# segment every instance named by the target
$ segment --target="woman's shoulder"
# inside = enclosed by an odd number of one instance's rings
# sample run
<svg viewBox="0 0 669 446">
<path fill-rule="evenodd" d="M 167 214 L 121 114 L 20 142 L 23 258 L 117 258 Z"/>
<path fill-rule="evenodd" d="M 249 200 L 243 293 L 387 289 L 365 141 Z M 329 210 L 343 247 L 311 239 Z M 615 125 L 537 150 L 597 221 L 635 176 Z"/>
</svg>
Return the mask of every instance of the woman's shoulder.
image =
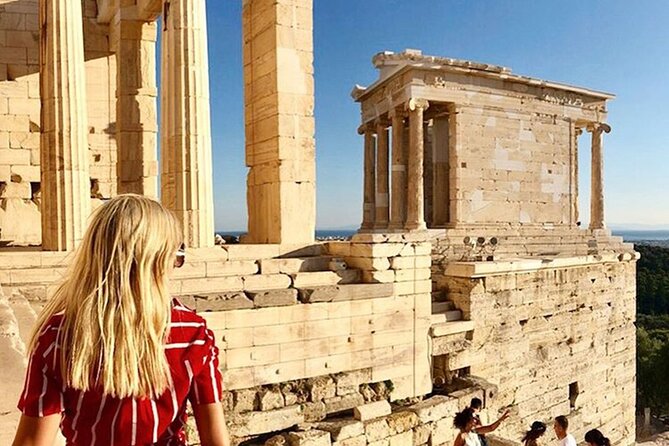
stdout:
<svg viewBox="0 0 669 446">
<path fill-rule="evenodd" d="M 205 319 L 199 315 L 192 309 L 181 303 L 178 299 L 174 298 L 172 302 L 171 316 L 173 322 L 193 322 L 204 323 Z"/>
</svg>

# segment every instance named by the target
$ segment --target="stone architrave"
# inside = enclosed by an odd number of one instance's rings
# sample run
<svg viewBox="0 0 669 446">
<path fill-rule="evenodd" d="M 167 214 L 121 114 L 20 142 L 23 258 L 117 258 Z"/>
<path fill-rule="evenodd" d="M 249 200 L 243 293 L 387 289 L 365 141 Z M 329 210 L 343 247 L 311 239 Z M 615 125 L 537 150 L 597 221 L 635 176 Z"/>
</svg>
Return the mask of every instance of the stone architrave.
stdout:
<svg viewBox="0 0 669 446">
<path fill-rule="evenodd" d="M 376 180 L 376 194 L 375 198 L 376 214 L 375 228 L 382 229 L 387 229 L 389 222 L 389 136 L 386 122 L 380 121 L 377 125 L 377 158 L 376 165 L 377 169 Z"/>
<path fill-rule="evenodd" d="M 117 59 L 116 86 L 116 139 L 118 156 L 117 169 L 118 193 L 135 193 L 158 198 L 157 126 L 157 96 L 155 56 L 157 32 L 156 22 L 147 22 L 124 17 L 133 14 L 135 7 L 119 8 L 112 27 L 112 36 Z"/>
<path fill-rule="evenodd" d="M 390 229 L 397 229 L 402 228 L 406 220 L 406 198 L 407 194 L 406 185 L 407 156 L 405 148 L 404 137 L 404 111 L 395 108 L 391 110 L 392 128 L 392 158 L 391 181 L 391 214 Z"/>
<path fill-rule="evenodd" d="M 249 168 L 247 194 L 249 220 L 247 241 L 255 243 L 312 243 L 315 236 L 315 145 L 313 57 L 313 21 L 312 0 L 244 0 L 242 5 L 244 78 L 245 84 L 246 163 Z"/>
<path fill-rule="evenodd" d="M 408 104 L 409 116 L 409 143 L 407 201 L 407 219 L 405 227 L 408 230 L 419 230 L 426 229 L 424 214 L 424 191 L 423 182 L 424 146 L 423 123 L 424 111 L 428 108 L 429 104 L 427 100 L 421 99 L 411 99 Z"/>
<path fill-rule="evenodd" d="M 373 229 L 375 222 L 376 203 L 375 205 L 376 196 L 375 192 L 376 186 L 376 148 L 374 134 L 373 130 L 371 126 L 366 126 L 363 131 L 364 137 L 364 186 L 363 209 L 363 221 L 361 227 L 363 229 Z"/>
<path fill-rule="evenodd" d="M 591 178 L 591 208 L 590 229 L 605 229 L 604 212 L 603 174 L 603 146 L 602 137 L 603 133 L 609 133 L 611 129 L 608 124 L 598 123 L 590 127 L 592 139 L 591 150 L 592 150 L 591 161 L 592 165 Z"/>
<path fill-rule="evenodd" d="M 161 200 L 182 222 L 186 244 L 190 247 L 206 247 L 214 245 L 214 225 L 212 179 L 212 154 L 210 118 L 208 60 L 205 0 L 170 0 L 165 10 L 163 40 L 161 96 L 162 100 L 161 139 Z"/>
<path fill-rule="evenodd" d="M 41 188 L 42 246 L 44 250 L 55 251 L 73 250 L 83 236 L 90 210 L 90 188 L 86 91 L 81 2 L 68 0 L 43 0 L 39 2 L 40 38 L 41 154 Z"/>
</svg>

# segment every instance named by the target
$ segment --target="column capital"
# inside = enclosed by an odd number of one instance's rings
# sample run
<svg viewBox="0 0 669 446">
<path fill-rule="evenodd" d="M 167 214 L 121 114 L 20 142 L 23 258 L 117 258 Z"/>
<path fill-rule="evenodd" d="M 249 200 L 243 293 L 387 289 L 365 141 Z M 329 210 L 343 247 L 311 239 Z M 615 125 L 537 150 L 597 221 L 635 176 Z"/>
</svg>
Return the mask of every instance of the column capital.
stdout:
<svg viewBox="0 0 669 446">
<path fill-rule="evenodd" d="M 411 98 L 406 104 L 406 109 L 409 111 L 421 110 L 424 111 L 429 108 L 429 101 L 425 99 L 421 98 Z"/>
<path fill-rule="evenodd" d="M 376 122 L 369 122 L 362 124 L 358 127 L 357 132 L 359 135 L 363 135 L 369 132 L 370 133 L 376 133 Z"/>
<path fill-rule="evenodd" d="M 610 133 L 611 131 L 611 126 L 606 123 L 598 122 L 596 123 L 591 123 L 586 126 L 587 130 L 592 133 Z"/>
<path fill-rule="evenodd" d="M 582 135 L 584 129 L 581 127 L 575 127 L 574 132 L 575 130 L 575 134 L 577 137 Z"/>
<path fill-rule="evenodd" d="M 380 117 L 375 120 L 375 123 L 378 128 L 380 126 L 386 128 L 391 126 L 392 124 L 391 120 L 387 118 L 383 117 Z"/>
</svg>

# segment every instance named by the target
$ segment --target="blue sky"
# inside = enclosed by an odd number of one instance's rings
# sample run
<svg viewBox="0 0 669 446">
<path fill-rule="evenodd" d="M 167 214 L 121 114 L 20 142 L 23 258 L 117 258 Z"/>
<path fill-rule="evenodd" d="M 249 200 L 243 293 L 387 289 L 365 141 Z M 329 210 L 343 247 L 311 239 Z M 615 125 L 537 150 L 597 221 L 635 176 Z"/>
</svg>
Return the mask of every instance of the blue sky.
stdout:
<svg viewBox="0 0 669 446">
<path fill-rule="evenodd" d="M 508 66 L 516 73 L 568 83 L 614 93 L 618 96 L 609 106 L 609 122 L 614 129 L 605 139 L 605 185 L 607 222 L 611 225 L 647 224 L 669 227 L 669 28 L 669 0 L 562 0 L 558 1 L 502 0 L 314 0 L 314 42 L 315 56 L 317 175 L 317 226 L 322 229 L 358 226 L 361 218 L 362 180 L 362 141 L 356 132 L 359 122 L 359 108 L 348 95 L 355 84 L 370 85 L 377 77 L 370 58 L 379 51 L 418 48 L 426 54 L 474 60 Z M 241 52 L 241 0 L 208 1 L 208 7 L 216 228 L 220 230 L 244 230 L 246 226 L 246 168 L 244 164 L 243 91 Z M 581 197 L 581 213 L 587 223 L 589 197 L 584 192 Z M 589 179 L 583 174 L 581 191 L 587 191 Z M 580 162 L 590 170 L 585 149 Z"/>
</svg>

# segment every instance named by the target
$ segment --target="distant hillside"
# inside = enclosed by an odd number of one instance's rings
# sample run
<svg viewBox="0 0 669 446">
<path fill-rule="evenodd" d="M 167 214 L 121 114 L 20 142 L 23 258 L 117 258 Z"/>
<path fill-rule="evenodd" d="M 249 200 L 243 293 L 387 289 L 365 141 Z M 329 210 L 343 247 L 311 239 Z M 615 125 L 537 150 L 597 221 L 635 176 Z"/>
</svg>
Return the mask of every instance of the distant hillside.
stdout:
<svg viewBox="0 0 669 446">
<path fill-rule="evenodd" d="M 637 384 L 638 408 L 650 407 L 655 415 L 669 414 L 669 383 L 667 379 L 669 375 L 669 247 L 653 246 L 649 244 L 637 244 L 636 249 L 642 254 L 637 266 L 637 307 L 638 311 L 637 320 Z"/>
</svg>

